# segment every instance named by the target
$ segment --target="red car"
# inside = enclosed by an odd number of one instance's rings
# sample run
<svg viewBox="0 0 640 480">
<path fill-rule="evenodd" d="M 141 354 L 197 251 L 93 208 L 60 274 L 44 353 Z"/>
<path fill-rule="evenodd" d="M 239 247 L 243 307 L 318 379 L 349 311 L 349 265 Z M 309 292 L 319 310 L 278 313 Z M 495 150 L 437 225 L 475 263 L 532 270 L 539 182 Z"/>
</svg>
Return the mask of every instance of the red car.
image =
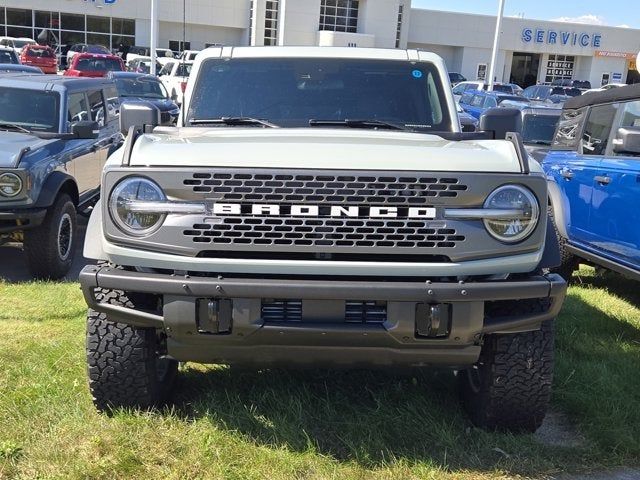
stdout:
<svg viewBox="0 0 640 480">
<path fill-rule="evenodd" d="M 20 57 L 20 62 L 24 65 L 38 67 L 46 74 L 56 74 L 58 70 L 57 58 L 55 52 L 51 47 L 34 44 L 30 44 L 23 47 Z"/>
<path fill-rule="evenodd" d="M 113 55 L 82 53 L 74 56 L 71 64 L 64 74 L 65 76 L 88 77 L 105 77 L 109 71 L 125 71 L 125 67 L 124 63 L 120 57 Z"/>
</svg>

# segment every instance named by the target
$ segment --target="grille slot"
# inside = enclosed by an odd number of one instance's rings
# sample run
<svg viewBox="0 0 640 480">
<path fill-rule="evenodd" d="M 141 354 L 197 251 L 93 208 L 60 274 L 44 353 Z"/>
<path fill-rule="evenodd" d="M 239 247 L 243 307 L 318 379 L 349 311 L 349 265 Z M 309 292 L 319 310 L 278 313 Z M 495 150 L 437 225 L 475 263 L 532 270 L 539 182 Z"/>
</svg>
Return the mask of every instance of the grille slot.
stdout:
<svg viewBox="0 0 640 480">
<path fill-rule="evenodd" d="M 387 318 L 387 309 L 386 304 L 378 304 L 373 301 L 347 301 L 345 309 L 345 321 L 348 323 L 384 323 Z"/>
<path fill-rule="evenodd" d="M 302 322 L 302 304 L 301 300 L 264 300 L 261 308 L 262 318 L 265 322 Z"/>
<path fill-rule="evenodd" d="M 191 229 L 184 230 L 184 235 L 199 244 L 256 246 L 337 247 L 349 248 L 358 247 L 379 247 L 409 249 L 414 248 L 454 248 L 461 242 L 465 242 L 465 236 L 459 235 L 454 228 L 433 228 L 428 226 L 428 222 L 405 219 L 375 219 L 305 218 L 250 217 L 223 217 L 220 224 L 194 224 Z"/>
<path fill-rule="evenodd" d="M 338 175 L 302 174 L 291 175 L 277 174 L 231 173 L 194 173 L 190 178 L 183 180 L 183 184 L 193 190 L 195 194 L 215 194 L 221 196 L 223 201 L 232 202 L 271 202 L 292 204 L 332 202 L 347 205 L 363 204 L 374 205 L 428 205 L 436 199 L 456 198 L 459 193 L 468 190 L 468 186 L 460 182 L 458 178 L 438 176 Z"/>
<path fill-rule="evenodd" d="M 380 304 L 374 301 L 346 301 L 345 305 L 344 322 L 349 323 L 356 323 L 379 324 L 384 323 L 387 318 L 387 309 L 386 304 Z M 266 323 L 289 322 L 302 322 L 302 300 L 270 300 L 263 300 L 261 307 L 262 318 Z"/>
</svg>

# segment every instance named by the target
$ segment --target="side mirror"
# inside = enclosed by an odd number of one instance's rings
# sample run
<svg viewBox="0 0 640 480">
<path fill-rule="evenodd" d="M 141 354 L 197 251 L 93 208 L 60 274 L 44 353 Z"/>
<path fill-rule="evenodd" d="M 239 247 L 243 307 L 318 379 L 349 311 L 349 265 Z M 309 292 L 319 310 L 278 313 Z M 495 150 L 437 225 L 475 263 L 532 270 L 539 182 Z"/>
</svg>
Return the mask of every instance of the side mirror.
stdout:
<svg viewBox="0 0 640 480">
<path fill-rule="evenodd" d="M 79 121 L 71 124 L 71 134 L 77 139 L 97 139 L 99 135 L 100 131 L 100 127 L 98 122 L 92 121 Z"/>
<path fill-rule="evenodd" d="M 519 109 L 494 107 L 487 110 L 480 116 L 479 131 L 492 131 L 494 134 L 494 139 L 505 139 L 508 132 L 521 132 L 522 128 L 522 121 Z"/>
<path fill-rule="evenodd" d="M 131 127 L 144 128 L 152 128 L 161 124 L 161 112 L 157 107 L 147 102 L 139 101 L 141 102 L 125 102 L 120 105 L 120 130 L 123 135 L 127 135 Z"/>
<path fill-rule="evenodd" d="M 613 141 L 613 149 L 615 153 L 623 153 L 635 155 L 640 155 L 640 127 L 623 127 L 618 129 L 616 137 Z"/>
</svg>

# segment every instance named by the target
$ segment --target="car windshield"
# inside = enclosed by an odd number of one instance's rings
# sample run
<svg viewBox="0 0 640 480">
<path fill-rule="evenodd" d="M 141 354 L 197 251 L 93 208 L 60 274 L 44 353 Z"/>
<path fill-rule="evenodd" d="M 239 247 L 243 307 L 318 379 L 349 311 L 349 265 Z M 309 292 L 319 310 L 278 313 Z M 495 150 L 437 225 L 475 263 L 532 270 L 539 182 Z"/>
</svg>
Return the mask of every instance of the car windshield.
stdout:
<svg viewBox="0 0 640 480">
<path fill-rule="evenodd" d="M 119 78 L 115 80 L 118 92 L 121 97 L 139 97 L 155 99 L 163 99 L 168 97 L 166 91 L 162 85 L 158 80 L 146 78 Z"/>
<path fill-rule="evenodd" d="M 310 120 L 370 120 L 393 123 L 409 129 L 425 129 L 439 131 L 451 131 L 451 119 L 446 104 L 444 90 L 436 67 L 429 63 L 413 63 L 405 61 L 338 59 L 318 59 L 290 58 L 274 59 L 211 59 L 203 62 L 187 115 L 187 122 L 200 119 L 212 119 L 224 117 L 249 117 L 266 120 L 280 126 L 308 127 Z"/>
<path fill-rule="evenodd" d="M 15 48 L 22 48 L 27 45 L 32 44 L 36 43 L 35 42 L 30 40 L 15 40 L 13 41 Z"/>
<path fill-rule="evenodd" d="M 55 56 L 53 50 L 44 48 L 29 48 L 26 52 L 27 57 L 46 58 L 54 58 Z"/>
<path fill-rule="evenodd" d="M 188 77 L 190 74 L 192 68 L 192 64 L 188 64 L 180 63 L 176 71 L 175 77 L 176 76 Z"/>
<path fill-rule="evenodd" d="M 528 103 L 529 103 L 529 100 L 523 97 L 514 95 L 510 96 L 505 95 L 501 95 L 496 97 L 497 103 L 500 104 L 506 100 L 519 102 Z"/>
<path fill-rule="evenodd" d="M 559 118 L 557 115 L 545 115 L 527 114 L 524 118 L 522 130 L 522 135 L 524 143 L 529 143 L 545 145 L 551 145 Z"/>
<path fill-rule="evenodd" d="M 13 51 L 10 51 L 0 50 L 0 63 L 9 64 L 18 64 L 17 60 Z"/>
<path fill-rule="evenodd" d="M 0 130 L 7 129 L 7 125 L 14 125 L 25 129 L 52 132 L 58 132 L 59 95 L 55 92 L 14 88 L 10 87 L 0 87 Z"/>
<path fill-rule="evenodd" d="M 495 84 L 493 88 L 493 91 L 507 93 L 513 93 L 513 89 L 511 86 L 507 85 L 499 85 Z"/>
<path fill-rule="evenodd" d="M 108 49 L 100 45 L 88 45 L 85 50 L 86 53 L 103 54 L 109 54 L 110 52 Z"/>
<path fill-rule="evenodd" d="M 113 58 L 80 58 L 75 67 L 76 70 L 83 71 L 123 71 L 120 63 L 117 59 Z"/>
<path fill-rule="evenodd" d="M 581 95 L 582 93 L 578 88 L 568 87 L 554 87 L 551 91 L 551 95 L 563 95 L 573 97 Z"/>
</svg>

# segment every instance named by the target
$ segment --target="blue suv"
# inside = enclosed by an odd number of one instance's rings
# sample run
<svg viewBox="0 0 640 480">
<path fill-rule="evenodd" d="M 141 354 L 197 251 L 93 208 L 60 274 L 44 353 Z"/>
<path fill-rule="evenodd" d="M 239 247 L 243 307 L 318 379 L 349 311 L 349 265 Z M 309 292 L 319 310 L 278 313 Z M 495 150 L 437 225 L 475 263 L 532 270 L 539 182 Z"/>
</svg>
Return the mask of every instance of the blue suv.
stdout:
<svg viewBox="0 0 640 480">
<path fill-rule="evenodd" d="M 640 279 L 640 84 L 598 93 L 591 93 L 568 100 L 565 104 L 550 151 L 542 164 L 549 182 L 549 192 L 552 212 L 561 243 L 562 265 L 559 273 L 568 279 L 581 261 L 622 273 L 632 278 Z"/>
<path fill-rule="evenodd" d="M 478 120 L 483 113 L 490 108 L 498 107 L 502 102 L 506 100 L 522 102 L 529 102 L 529 100 L 521 96 L 495 91 L 467 91 L 461 96 L 459 103 L 464 110 Z"/>
<path fill-rule="evenodd" d="M 102 79 L 82 79 L 43 75 L 25 75 L 14 74 L 0 76 L 0 245 L 8 242 L 23 244 L 30 272 L 37 278 L 61 278 L 70 269 L 77 240 L 76 212 L 85 210 L 93 204 L 98 196 L 102 169 L 109 154 L 121 145 L 122 139 L 118 124 L 118 95 L 114 82 Z"/>
</svg>

